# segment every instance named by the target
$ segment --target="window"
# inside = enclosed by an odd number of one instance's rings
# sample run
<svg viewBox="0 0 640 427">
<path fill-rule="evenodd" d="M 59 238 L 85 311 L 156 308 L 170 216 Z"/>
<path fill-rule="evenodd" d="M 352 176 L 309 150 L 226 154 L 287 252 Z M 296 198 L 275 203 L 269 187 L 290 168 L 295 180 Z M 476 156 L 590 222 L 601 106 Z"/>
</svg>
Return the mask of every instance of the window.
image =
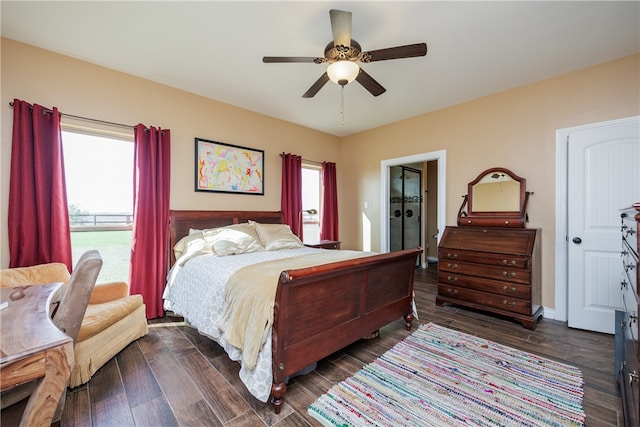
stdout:
<svg viewBox="0 0 640 427">
<path fill-rule="evenodd" d="M 316 165 L 302 163 L 302 208 L 303 240 L 306 242 L 316 242 L 319 240 L 320 228 L 320 220 L 321 180 L 321 167 Z"/>
<path fill-rule="evenodd" d="M 73 265 L 86 250 L 97 249 L 103 258 L 103 266 L 97 282 L 128 281 L 132 236 L 133 208 L 133 158 L 134 148 L 132 131 L 129 140 L 118 138 L 104 134 L 98 135 L 65 130 L 62 134 L 66 181 L 70 221 Z"/>
</svg>

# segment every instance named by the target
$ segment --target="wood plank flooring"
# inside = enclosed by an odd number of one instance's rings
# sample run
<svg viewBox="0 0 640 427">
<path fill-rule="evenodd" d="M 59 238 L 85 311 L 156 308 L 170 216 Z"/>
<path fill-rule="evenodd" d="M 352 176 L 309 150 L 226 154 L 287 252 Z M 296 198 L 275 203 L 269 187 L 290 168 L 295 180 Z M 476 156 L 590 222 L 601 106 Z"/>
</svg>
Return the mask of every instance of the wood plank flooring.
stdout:
<svg viewBox="0 0 640 427">
<path fill-rule="evenodd" d="M 165 318 L 153 322 L 148 335 L 131 344 L 95 374 L 89 383 L 67 392 L 65 411 L 59 425 L 64 426 L 208 426 L 246 427 L 265 426 L 317 426 L 317 422 L 308 416 L 306 410 L 311 403 L 334 384 L 348 377 L 408 335 L 400 320 L 383 328 L 379 338 L 362 340 L 319 362 L 315 371 L 292 380 L 285 396 L 286 402 L 280 415 L 274 415 L 271 405 L 260 402 L 248 393 L 238 378 L 239 365 L 229 359 L 219 346 L 176 319 Z M 416 323 L 432 322 L 579 367 L 583 372 L 585 383 L 584 405 L 588 426 L 623 426 L 621 403 L 614 382 L 614 336 L 566 328 L 564 323 L 542 318 L 535 331 L 529 331 L 510 320 L 453 306 L 435 307 L 436 284 L 435 265 L 429 268 L 416 270 L 416 302 L 420 319 Z M 2 425 L 12 425 L 3 410 Z"/>
</svg>

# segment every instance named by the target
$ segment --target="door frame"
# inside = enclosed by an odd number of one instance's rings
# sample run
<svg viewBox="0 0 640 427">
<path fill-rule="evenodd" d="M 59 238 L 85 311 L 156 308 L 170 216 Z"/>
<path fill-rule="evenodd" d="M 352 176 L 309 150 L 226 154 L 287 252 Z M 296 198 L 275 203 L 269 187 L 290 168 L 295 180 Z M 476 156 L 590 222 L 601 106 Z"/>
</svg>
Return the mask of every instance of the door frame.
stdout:
<svg viewBox="0 0 640 427">
<path fill-rule="evenodd" d="M 624 118 L 560 129 L 556 130 L 556 169 L 555 214 L 556 219 L 555 226 L 555 311 L 552 316 L 549 309 L 545 308 L 545 316 L 560 321 L 568 321 L 568 271 L 567 267 L 569 242 L 568 241 L 568 205 L 567 201 L 568 193 L 568 148 L 569 136 L 572 132 L 631 123 L 638 121 L 638 116 Z"/>
<path fill-rule="evenodd" d="M 381 191 L 380 216 L 381 240 L 380 244 L 381 252 L 389 252 L 389 203 L 390 185 L 389 174 L 391 166 L 400 166 L 413 163 L 424 162 L 436 160 L 438 171 L 438 196 L 437 201 L 438 205 L 437 214 L 438 236 L 438 243 L 445 228 L 446 208 L 446 149 L 437 151 L 384 160 L 381 161 L 381 170 L 380 175 L 381 183 L 380 187 Z M 424 232 L 421 243 L 424 247 Z M 421 207 L 424 211 L 424 202 Z M 421 212 L 422 218 L 424 218 L 423 212 Z"/>
</svg>

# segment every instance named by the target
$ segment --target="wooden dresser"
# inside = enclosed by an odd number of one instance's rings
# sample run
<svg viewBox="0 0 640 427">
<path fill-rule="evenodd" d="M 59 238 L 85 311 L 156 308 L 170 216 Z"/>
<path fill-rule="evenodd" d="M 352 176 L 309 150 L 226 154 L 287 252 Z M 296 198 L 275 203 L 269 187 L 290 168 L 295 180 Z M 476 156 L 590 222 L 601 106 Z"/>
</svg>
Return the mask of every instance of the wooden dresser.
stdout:
<svg viewBox="0 0 640 427">
<path fill-rule="evenodd" d="M 482 310 L 510 317 L 522 323 L 525 328 L 534 329 L 538 319 L 542 314 L 540 280 L 541 273 L 540 262 L 540 233 L 538 229 L 515 228 L 453 227 L 448 226 L 444 232 L 438 248 L 438 291 L 436 303 L 440 307 L 446 302 Z"/>
<path fill-rule="evenodd" d="M 628 208 L 621 210 L 621 238 L 622 242 L 621 255 L 621 288 L 624 310 L 616 311 L 616 320 L 618 324 L 616 328 L 616 378 L 622 399 L 625 422 L 627 426 L 640 426 L 640 354 L 638 313 L 640 308 L 639 303 L 638 285 L 640 272 L 638 266 L 638 250 L 640 239 L 638 232 L 638 224 L 640 220 L 640 202 Z"/>
</svg>

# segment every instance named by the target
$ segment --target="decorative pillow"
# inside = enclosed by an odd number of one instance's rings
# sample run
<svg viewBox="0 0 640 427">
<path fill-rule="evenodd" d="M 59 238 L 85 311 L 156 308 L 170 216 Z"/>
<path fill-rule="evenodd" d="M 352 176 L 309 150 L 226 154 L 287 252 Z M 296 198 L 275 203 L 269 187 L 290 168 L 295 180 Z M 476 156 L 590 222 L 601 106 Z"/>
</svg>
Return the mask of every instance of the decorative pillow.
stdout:
<svg viewBox="0 0 640 427">
<path fill-rule="evenodd" d="M 248 222 L 254 224 L 258 235 L 266 251 L 275 250 L 305 247 L 300 239 L 292 233 L 289 225 L 283 224 L 263 224 L 252 221 Z"/>
<path fill-rule="evenodd" d="M 204 230 L 203 233 L 205 240 L 212 245 L 213 250 L 216 255 L 221 256 L 235 255 L 245 253 L 260 251 L 264 249 L 253 225 L 247 223 L 243 223 L 209 230 Z"/>
<path fill-rule="evenodd" d="M 191 246 L 204 243 L 204 236 L 202 231 L 197 231 L 192 234 L 191 230 L 189 235 L 182 238 L 175 244 L 173 249 L 176 260 L 180 258 L 184 253 L 186 253 Z"/>
</svg>

